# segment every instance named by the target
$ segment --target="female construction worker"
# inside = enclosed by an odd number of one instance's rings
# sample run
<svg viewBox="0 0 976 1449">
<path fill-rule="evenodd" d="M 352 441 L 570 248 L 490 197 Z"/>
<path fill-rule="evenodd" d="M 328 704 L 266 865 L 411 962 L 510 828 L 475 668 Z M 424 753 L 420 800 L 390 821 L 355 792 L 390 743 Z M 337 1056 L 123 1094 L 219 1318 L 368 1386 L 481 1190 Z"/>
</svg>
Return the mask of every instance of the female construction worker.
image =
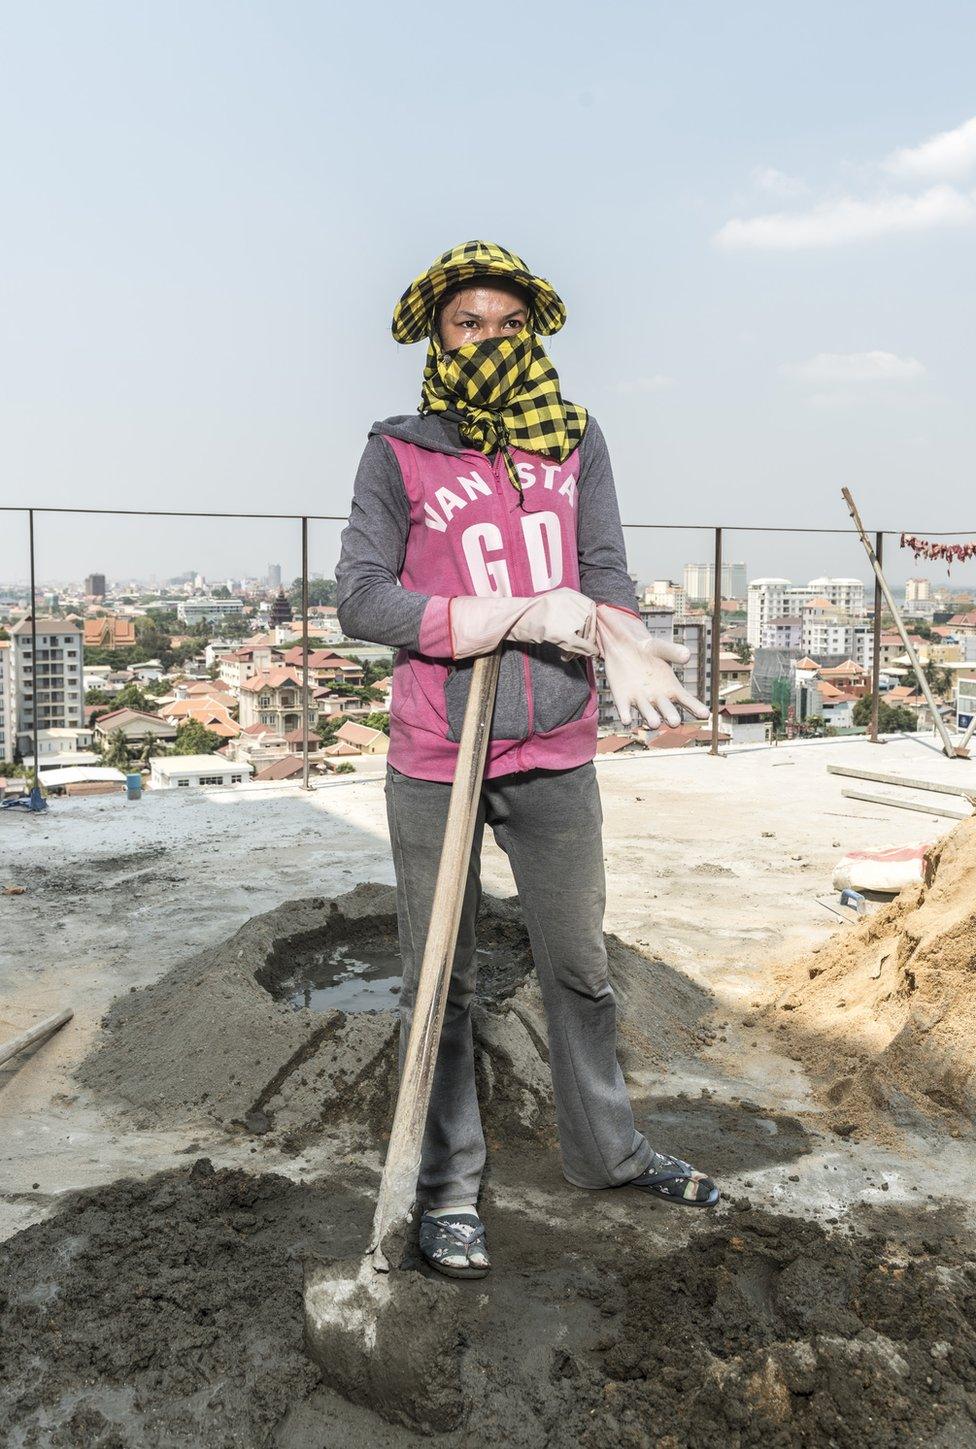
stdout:
<svg viewBox="0 0 976 1449">
<path fill-rule="evenodd" d="M 486 769 L 427 1124 L 419 1186 L 421 1252 L 433 1267 L 451 1276 L 481 1277 L 490 1265 L 477 1203 L 486 1151 L 476 1095 L 470 1011 L 476 982 L 475 923 L 480 897 L 480 849 L 485 823 L 510 860 L 544 1001 L 564 1177 L 579 1188 L 631 1187 L 679 1206 L 713 1207 L 720 1195 L 712 1181 L 680 1159 L 654 1151 L 636 1127 L 616 1053 L 615 1007 L 602 931 L 605 900 L 601 805 L 593 760 L 597 737 L 597 704 L 592 659 L 601 655 L 611 693 L 625 726 L 636 708 L 651 729 L 680 722 L 676 704 L 701 719 L 708 711 L 683 690 L 670 665 L 687 661 L 687 650 L 651 639 L 636 610 L 606 444 L 595 419 L 561 396 L 558 376 L 538 339 L 562 328 L 566 309 L 551 285 L 501 246 L 475 240 L 446 252 L 406 290 L 395 309 L 391 331 L 400 344 L 428 340 L 419 413 L 373 423 L 358 471 L 337 573 L 339 621 L 346 635 L 396 647 L 386 794 L 395 871 L 403 979 L 400 1003 L 402 1060 L 428 924 L 473 656 L 504 646 Z"/>
</svg>

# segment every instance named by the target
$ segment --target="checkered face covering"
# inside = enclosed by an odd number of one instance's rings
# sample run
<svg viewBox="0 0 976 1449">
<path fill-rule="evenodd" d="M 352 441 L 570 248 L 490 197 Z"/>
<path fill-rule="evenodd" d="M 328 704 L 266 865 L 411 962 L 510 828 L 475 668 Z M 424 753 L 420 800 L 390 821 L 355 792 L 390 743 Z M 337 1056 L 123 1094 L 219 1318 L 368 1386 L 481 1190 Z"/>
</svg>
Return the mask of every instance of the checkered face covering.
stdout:
<svg viewBox="0 0 976 1449">
<path fill-rule="evenodd" d="M 522 484 L 509 448 L 513 447 L 564 462 L 579 444 L 586 426 L 587 410 L 561 399 L 558 374 L 532 330 L 527 327 L 513 335 L 465 345 L 451 351 L 444 350 L 436 331 L 432 332 L 425 365 L 420 412 L 450 412 L 457 420 L 462 438 L 484 454 L 501 448 L 510 482 L 521 494 Z"/>
</svg>

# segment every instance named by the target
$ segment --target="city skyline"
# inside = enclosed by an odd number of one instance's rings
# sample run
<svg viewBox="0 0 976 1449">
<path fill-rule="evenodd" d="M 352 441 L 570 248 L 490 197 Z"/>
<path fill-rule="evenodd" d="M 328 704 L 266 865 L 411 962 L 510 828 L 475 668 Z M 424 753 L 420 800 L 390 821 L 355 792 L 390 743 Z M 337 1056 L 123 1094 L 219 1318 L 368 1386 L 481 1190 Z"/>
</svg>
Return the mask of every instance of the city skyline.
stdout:
<svg viewBox="0 0 976 1449">
<path fill-rule="evenodd" d="M 607 438 L 628 523 L 846 527 L 841 485 L 851 486 L 867 526 L 929 535 L 971 524 L 962 510 L 976 442 L 971 271 L 976 167 L 971 72 L 976 10 L 950 3 L 823 5 L 799 22 L 790 7 L 704 5 L 695 12 L 626 0 L 600 11 L 568 0 L 555 27 L 546 12 L 502 7 L 491 26 L 461 10 L 444 36 L 408 25 L 389 0 L 365 10 L 326 10 L 305 0 L 274 10 L 219 6 L 143 11 L 112 2 L 95 11 L 59 1 L 11 11 L 5 27 L 4 134 L 18 137 L 5 188 L 5 345 L 0 352 L 3 503 L 346 515 L 357 461 L 373 418 L 416 410 L 424 348 L 397 347 L 388 333 L 393 304 L 409 281 L 447 246 L 479 234 L 513 247 L 566 297 L 569 323 L 548 345 L 567 396 L 591 408 Z M 296 573 L 298 524 L 276 525 L 161 519 L 55 519 L 38 516 L 38 569 L 44 578 L 89 571 L 176 573 L 190 536 L 197 566 L 210 575 L 262 571 L 268 546 Z M 492 87 L 493 154 L 523 152 L 527 68 L 514 64 L 507 15 L 521 55 L 546 55 L 563 147 L 586 184 L 575 208 L 516 179 L 500 181 L 444 158 L 439 108 L 403 74 L 453 74 L 458 55 L 478 55 L 478 82 Z M 726 547 L 757 574 L 864 573 L 856 539 L 731 534 Z M 709 534 L 655 538 L 637 529 L 628 535 L 631 569 L 646 578 L 710 556 Z M 339 527 L 315 526 L 312 549 L 325 573 L 335 565 Z M 7 553 L 22 557 L 23 520 L 0 519 Z"/>
</svg>

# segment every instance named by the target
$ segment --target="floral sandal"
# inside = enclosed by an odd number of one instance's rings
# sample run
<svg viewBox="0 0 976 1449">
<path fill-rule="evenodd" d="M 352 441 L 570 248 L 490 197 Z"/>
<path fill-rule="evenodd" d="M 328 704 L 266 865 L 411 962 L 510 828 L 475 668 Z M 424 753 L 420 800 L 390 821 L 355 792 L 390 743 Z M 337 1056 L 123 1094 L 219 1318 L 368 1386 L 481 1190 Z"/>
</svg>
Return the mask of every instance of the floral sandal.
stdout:
<svg viewBox="0 0 976 1449">
<path fill-rule="evenodd" d="M 707 1208 L 715 1207 L 720 1198 L 720 1192 L 712 1180 L 686 1162 L 668 1154 L 654 1152 L 652 1162 L 645 1172 L 625 1185 L 645 1192 L 673 1205 L 686 1207 Z"/>
<path fill-rule="evenodd" d="M 490 1269 L 484 1226 L 476 1214 L 458 1213 L 448 1217 L 433 1217 L 425 1212 L 421 1220 L 419 1235 L 420 1251 L 426 1262 L 437 1271 L 454 1278 L 480 1278 L 486 1276 Z"/>
</svg>

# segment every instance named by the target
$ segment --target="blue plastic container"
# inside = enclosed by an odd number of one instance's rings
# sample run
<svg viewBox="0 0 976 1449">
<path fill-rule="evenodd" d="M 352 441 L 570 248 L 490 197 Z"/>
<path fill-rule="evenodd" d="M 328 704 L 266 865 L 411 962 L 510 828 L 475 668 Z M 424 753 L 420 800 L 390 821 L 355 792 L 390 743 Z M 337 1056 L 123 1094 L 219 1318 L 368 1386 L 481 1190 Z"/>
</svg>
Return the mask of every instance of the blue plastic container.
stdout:
<svg viewBox="0 0 976 1449">
<path fill-rule="evenodd" d="M 140 800 L 142 791 L 142 778 L 140 773 L 130 773 L 126 775 L 126 788 L 128 800 Z"/>
</svg>

